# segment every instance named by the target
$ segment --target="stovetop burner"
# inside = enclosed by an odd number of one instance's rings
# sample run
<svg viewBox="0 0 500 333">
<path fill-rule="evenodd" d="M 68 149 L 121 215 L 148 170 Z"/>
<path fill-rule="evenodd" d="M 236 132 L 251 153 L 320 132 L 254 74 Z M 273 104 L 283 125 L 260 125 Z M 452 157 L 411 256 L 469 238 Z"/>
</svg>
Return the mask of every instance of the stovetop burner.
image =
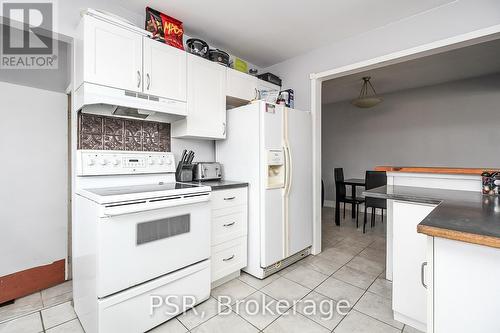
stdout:
<svg viewBox="0 0 500 333">
<path fill-rule="evenodd" d="M 136 185 L 113 187 L 95 188 L 86 190 L 100 196 L 108 196 L 121 195 L 142 193 L 146 193 L 162 191 L 170 191 L 183 189 L 196 188 L 200 186 L 190 184 L 180 183 L 166 183 L 150 184 Z"/>
<path fill-rule="evenodd" d="M 175 182 L 169 183 L 164 183 L 160 182 L 155 184 L 144 184 L 123 186 L 95 188 L 83 189 L 79 191 L 79 194 L 92 200 L 101 203 L 108 203 L 126 201 L 150 198 L 180 195 L 210 191 L 210 187 L 202 185 L 191 184 Z"/>
</svg>

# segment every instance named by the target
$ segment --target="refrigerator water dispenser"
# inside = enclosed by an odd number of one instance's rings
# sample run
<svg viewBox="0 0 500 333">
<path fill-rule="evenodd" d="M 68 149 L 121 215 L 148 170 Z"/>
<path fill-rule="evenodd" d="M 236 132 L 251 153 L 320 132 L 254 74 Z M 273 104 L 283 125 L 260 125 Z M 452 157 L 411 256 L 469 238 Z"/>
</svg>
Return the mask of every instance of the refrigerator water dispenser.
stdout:
<svg viewBox="0 0 500 333">
<path fill-rule="evenodd" d="M 285 171 L 284 154 L 283 149 L 267 149 L 267 167 L 268 171 L 267 182 L 267 189 L 279 188 L 283 188 L 285 180 Z"/>
</svg>

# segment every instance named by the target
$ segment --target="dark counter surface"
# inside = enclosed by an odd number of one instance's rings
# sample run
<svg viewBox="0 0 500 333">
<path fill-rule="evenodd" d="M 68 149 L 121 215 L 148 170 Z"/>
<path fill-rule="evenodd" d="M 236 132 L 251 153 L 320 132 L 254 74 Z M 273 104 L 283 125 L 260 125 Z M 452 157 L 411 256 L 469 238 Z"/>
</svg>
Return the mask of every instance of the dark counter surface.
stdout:
<svg viewBox="0 0 500 333">
<path fill-rule="evenodd" d="M 249 183 L 245 182 L 230 181 L 224 180 L 210 180 L 206 181 L 194 181 L 189 183 L 200 185 L 210 186 L 214 191 L 219 190 L 231 189 L 232 188 L 247 187 Z"/>
<path fill-rule="evenodd" d="M 371 197 L 438 205 L 417 227 L 418 232 L 433 236 L 463 241 L 471 243 L 500 248 L 500 198 L 493 196 L 484 196 L 479 192 L 436 189 L 404 186 L 384 186 L 363 192 L 364 196 Z"/>
</svg>

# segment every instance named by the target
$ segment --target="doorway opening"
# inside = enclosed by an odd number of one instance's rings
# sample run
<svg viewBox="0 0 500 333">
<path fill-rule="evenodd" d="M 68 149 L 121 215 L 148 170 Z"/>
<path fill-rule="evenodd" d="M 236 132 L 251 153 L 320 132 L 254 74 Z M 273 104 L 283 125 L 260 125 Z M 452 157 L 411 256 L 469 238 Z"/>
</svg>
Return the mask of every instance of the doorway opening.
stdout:
<svg viewBox="0 0 500 333">
<path fill-rule="evenodd" d="M 380 166 L 413 164 L 434 166 L 440 162 L 446 165 L 466 167 L 468 156 L 460 156 L 456 147 L 466 147 L 470 151 L 478 153 L 470 142 L 471 133 L 466 132 L 471 128 L 483 128 L 489 145 L 492 130 L 484 119 L 493 108 L 486 107 L 495 99 L 487 92 L 498 91 L 500 64 L 497 56 L 500 46 L 500 25 L 467 34 L 324 72 L 311 75 L 313 125 L 314 177 L 314 236 L 313 253 L 317 254 L 322 251 L 322 225 L 329 223 L 335 226 L 334 217 L 335 195 L 334 168 L 343 168 L 345 179 L 353 178 L 364 179 L 366 170 L 373 170 Z M 351 103 L 359 94 L 365 76 L 370 76 L 373 85 L 383 101 L 372 108 L 360 109 Z M 340 225 L 354 225 L 353 231 L 362 233 L 364 206 L 360 203 L 360 219 L 355 229 L 356 214 L 352 215 L 349 202 L 345 220 L 341 211 Z M 475 103 L 484 103 L 483 111 L 479 117 L 471 115 L 472 105 L 458 112 L 458 106 L 462 106 L 474 96 Z M 363 186 L 357 186 L 356 196 L 362 196 Z M 391 232 L 389 223 L 384 231 L 387 235 Z M 345 187 L 350 197 L 351 186 Z M 475 127 L 465 127 L 475 121 Z M 480 134 L 477 140 L 485 141 Z M 324 208 L 322 201 L 322 187 L 324 198 Z M 486 96 L 477 96 L 482 91 Z M 478 160 L 476 155 L 469 160 Z M 324 240 L 323 245 L 331 245 Z M 464 98 L 464 91 L 468 92 Z"/>
</svg>

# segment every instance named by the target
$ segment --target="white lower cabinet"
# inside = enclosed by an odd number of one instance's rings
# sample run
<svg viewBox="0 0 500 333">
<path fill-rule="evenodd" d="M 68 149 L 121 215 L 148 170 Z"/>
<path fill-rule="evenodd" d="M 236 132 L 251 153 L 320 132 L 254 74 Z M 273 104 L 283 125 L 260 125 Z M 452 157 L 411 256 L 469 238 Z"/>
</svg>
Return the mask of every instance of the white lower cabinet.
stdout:
<svg viewBox="0 0 500 333">
<path fill-rule="evenodd" d="M 247 234 L 247 213 L 241 209 L 243 207 L 239 207 L 235 206 L 237 207 L 224 209 L 224 211 L 228 215 L 218 216 L 212 216 L 212 240 L 211 242 L 212 246 L 220 245 L 220 244 L 231 240 L 236 239 Z"/>
<path fill-rule="evenodd" d="M 417 233 L 417 226 L 435 207 L 435 205 L 430 205 L 414 203 L 394 201 L 392 205 L 393 214 L 393 300 L 392 305 L 395 319 L 422 331 L 426 331 L 427 313 L 427 294 L 426 289 L 422 281 L 422 270 L 426 268 L 421 265 L 426 261 L 427 251 L 427 239 L 425 235 Z"/>
<path fill-rule="evenodd" d="M 212 205 L 211 250 L 211 279 L 213 287 L 217 285 L 226 278 L 238 273 L 243 268 L 247 265 L 248 201 L 247 187 L 222 190 L 217 190 L 213 192 L 211 203 Z"/>
<path fill-rule="evenodd" d="M 429 309 L 427 333 L 443 333 L 500 332 L 500 249 L 496 248 L 435 237 L 428 237 L 428 253 L 426 273 L 426 283 L 428 287 L 428 301 Z"/>
<path fill-rule="evenodd" d="M 227 276 L 239 271 L 241 269 L 246 266 L 247 256 L 247 246 L 246 235 L 236 239 L 217 245 L 212 248 L 212 282 L 216 281 Z"/>
</svg>

